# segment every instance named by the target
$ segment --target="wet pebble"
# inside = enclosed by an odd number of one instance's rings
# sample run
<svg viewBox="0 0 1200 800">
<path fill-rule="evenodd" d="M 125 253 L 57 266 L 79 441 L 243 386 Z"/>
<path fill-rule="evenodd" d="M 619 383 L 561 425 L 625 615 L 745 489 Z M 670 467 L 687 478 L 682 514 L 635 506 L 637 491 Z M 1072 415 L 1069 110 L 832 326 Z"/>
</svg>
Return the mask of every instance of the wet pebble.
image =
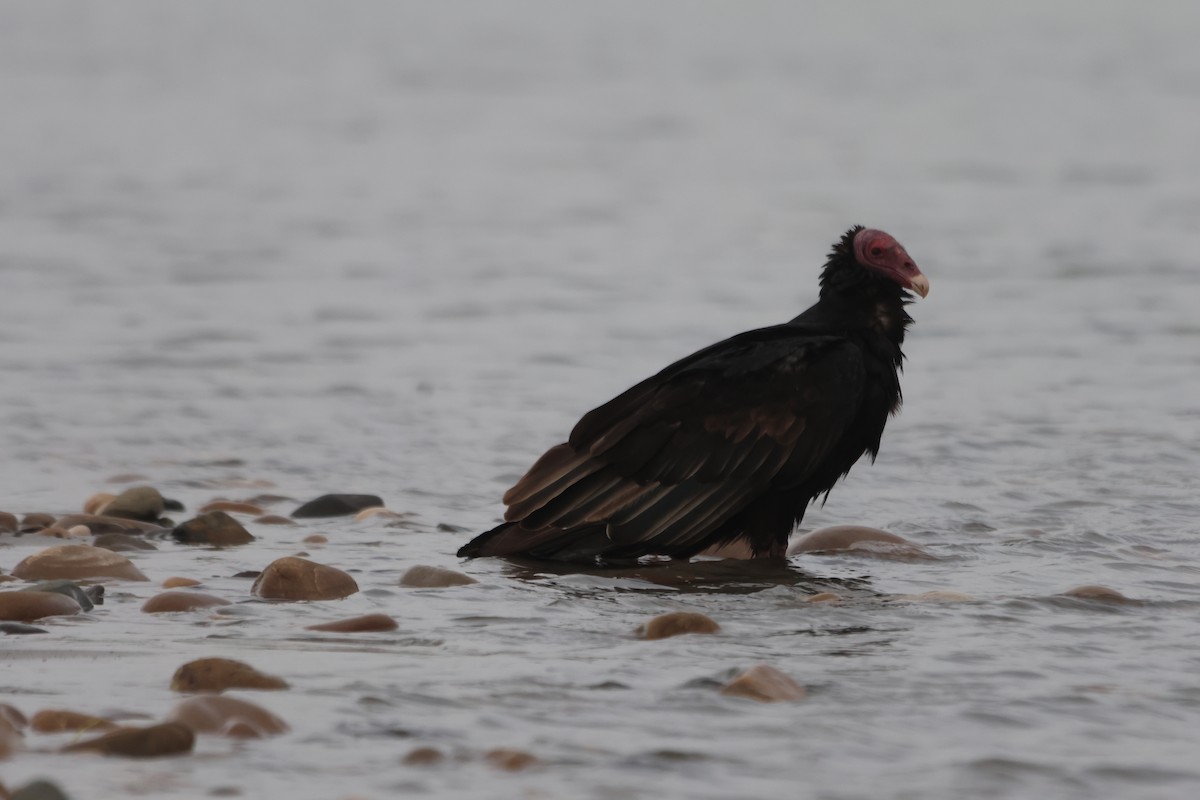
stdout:
<svg viewBox="0 0 1200 800">
<path fill-rule="evenodd" d="M 832 592 L 822 592 L 806 597 L 805 602 L 814 603 L 840 602 L 842 599 L 840 595 Z"/>
<path fill-rule="evenodd" d="M 74 581 L 62 580 L 44 581 L 22 589 L 21 591 L 51 592 L 64 595 L 76 601 L 83 611 L 91 611 L 94 606 L 92 599 L 84 588 Z"/>
<path fill-rule="evenodd" d="M 358 585 L 348 573 L 336 568 L 296 557 L 283 557 L 269 564 L 257 578 L 251 589 L 252 594 L 267 599 L 294 600 L 329 600 L 343 598 L 359 592 Z"/>
<path fill-rule="evenodd" d="M 13 514 L 6 512 L 0 512 L 0 532 L 7 533 L 13 533 L 17 532 L 19 525 L 18 518 Z"/>
<path fill-rule="evenodd" d="M 380 613 L 376 613 L 307 626 L 305 630 L 310 630 L 326 632 L 348 632 L 352 633 L 363 632 L 390 631 L 398 628 L 398 623 L 390 616 Z"/>
<path fill-rule="evenodd" d="M 231 605 L 230 601 L 215 596 L 197 592 L 167 591 L 156 595 L 148 599 L 143 605 L 141 609 L 143 613 L 162 613 L 190 611 L 195 609 Z"/>
<path fill-rule="evenodd" d="M 266 511 L 262 508 L 252 503 L 221 500 L 216 500 L 206 504 L 198 509 L 199 514 L 206 514 L 216 511 L 220 511 L 228 513 L 237 513 L 255 516 L 262 516 Z"/>
<path fill-rule="evenodd" d="M 94 751 L 105 754 L 137 758 L 149 758 L 175 755 L 190 752 L 194 746 L 195 734 L 191 728 L 178 722 L 168 722 L 143 728 L 121 728 L 92 739 L 75 743 L 63 748 L 64 752 Z"/>
<path fill-rule="evenodd" d="M 68 596 L 52 592 L 30 591 L 21 590 L 0 592 L 0 620 L 25 623 L 48 617 L 78 614 L 81 610 L 80 604 Z"/>
<path fill-rule="evenodd" d="M 36 780 L 14 791 L 11 795 L 11 800 L 70 800 L 67 794 L 55 784 L 46 780 Z"/>
<path fill-rule="evenodd" d="M 1063 592 L 1063 595 L 1083 599 L 1125 603 L 1133 602 L 1130 598 L 1118 591 L 1102 585 L 1080 585 Z"/>
<path fill-rule="evenodd" d="M 281 718 L 262 707 L 244 700 L 226 695 L 198 695 L 176 705 L 168 715 L 169 720 L 182 723 L 198 733 L 215 734 L 243 738 L 261 738 L 286 732 L 289 728 Z"/>
<path fill-rule="evenodd" d="M 418 766 L 428 766 L 442 763 L 446 758 L 445 754 L 435 748 L 426 746 L 416 748 L 407 753 L 403 759 L 403 764 Z"/>
<path fill-rule="evenodd" d="M 203 692 L 213 692 L 218 693 L 231 689 L 280 690 L 289 688 L 287 682 L 280 678 L 262 673 L 247 663 L 231 659 L 216 657 L 211 657 L 191 661 L 178 668 L 172 677 L 170 687 L 173 691 L 198 693 Z"/>
<path fill-rule="evenodd" d="M 16 731 L 22 731 L 30 723 L 23 713 L 16 707 L 6 703 L 0 703 L 0 726 L 7 726 Z"/>
<path fill-rule="evenodd" d="M 720 627 L 716 622 L 704 614 L 693 612 L 671 612 L 653 618 L 638 628 L 637 633 L 640 638 L 648 640 L 657 640 L 685 634 L 711 634 L 719 631 Z"/>
<path fill-rule="evenodd" d="M 485 753 L 485 760 L 494 767 L 507 771 L 519 771 L 540 765 L 540 760 L 535 756 L 527 752 L 510 748 L 497 748 Z"/>
<path fill-rule="evenodd" d="M 163 527 L 159 524 L 117 517 L 109 517 L 101 515 L 73 514 L 60 518 L 56 524 L 65 527 L 73 527 L 79 525 L 86 525 L 94 535 L 113 533 L 142 534 L 156 536 L 161 535 L 165 532 Z"/>
<path fill-rule="evenodd" d="M 379 517 L 383 519 L 398 519 L 405 516 L 382 506 L 373 506 L 359 511 L 355 516 L 355 521 L 364 521 L 375 517 Z"/>
<path fill-rule="evenodd" d="M 148 522 L 152 522 L 161 517 L 165 509 L 165 505 L 163 497 L 157 489 L 149 486 L 131 487 L 119 494 L 104 507 L 103 516 L 117 517 Z"/>
<path fill-rule="evenodd" d="M 108 533 L 97 536 L 92 542 L 93 546 L 116 552 L 124 552 L 144 550 L 158 550 L 157 546 L 142 538 L 122 533 Z"/>
<path fill-rule="evenodd" d="M 49 633 L 45 629 L 23 623 L 11 622 L 0 622 L 0 633 L 7 635 L 42 634 Z"/>
<path fill-rule="evenodd" d="M 101 492 L 92 495 L 85 501 L 82 508 L 84 513 L 90 515 L 96 515 L 101 514 L 106 507 L 114 500 L 116 499 L 116 495 L 105 492 Z"/>
<path fill-rule="evenodd" d="M 456 571 L 440 567 L 424 565 L 417 565 L 408 569 L 400 579 L 400 585 L 415 588 L 435 588 L 475 584 L 479 582 L 472 577 Z"/>
<path fill-rule="evenodd" d="M 284 525 L 293 526 L 297 524 L 292 519 L 277 515 L 265 515 L 254 520 L 254 523 L 266 525 Z"/>
<path fill-rule="evenodd" d="M 761 702 L 797 701 L 805 698 L 806 690 L 790 677 L 773 667 L 764 664 L 760 664 L 745 670 L 721 688 L 720 693 L 724 695 L 748 698 Z"/>
<path fill-rule="evenodd" d="M 87 545 L 58 545 L 38 552 L 22 560 L 13 570 L 13 574 L 25 580 L 34 580 L 102 578 L 137 581 L 144 581 L 149 579 L 126 558 L 108 550 Z"/>
<path fill-rule="evenodd" d="M 178 526 L 173 530 L 172 535 L 179 542 L 190 544 L 203 544 L 221 547 L 241 545 L 254 541 L 254 537 L 235 519 L 224 511 L 213 511 L 201 515 Z"/>
<path fill-rule="evenodd" d="M 291 513 L 291 517 L 296 518 L 316 518 L 352 515 L 366 508 L 385 506 L 384 501 L 380 497 L 372 495 L 344 494 L 327 494 L 305 503 Z"/>
<path fill-rule="evenodd" d="M 50 734 L 64 732 L 107 731 L 118 727 L 114 722 L 100 717 L 67 710 L 55 709 L 47 709 L 36 712 L 30 720 L 30 727 L 34 732 Z"/>
<path fill-rule="evenodd" d="M 790 544 L 787 551 L 788 556 L 806 553 L 837 552 L 851 551 L 863 555 L 876 555 L 886 557 L 900 557 L 933 558 L 930 554 L 917 545 L 895 534 L 875 528 L 845 525 L 825 528 L 810 532 Z"/>
<path fill-rule="evenodd" d="M 163 588 L 171 589 L 176 588 L 183 588 L 201 585 L 201 581 L 195 579 L 175 576 L 165 579 L 162 583 Z"/>
<path fill-rule="evenodd" d="M 56 521 L 56 516 L 49 514 L 36 512 L 27 514 L 23 517 L 19 526 L 19 530 L 23 532 L 35 532 L 54 525 Z"/>
<path fill-rule="evenodd" d="M 37 531 L 37 535 L 46 537 L 62 539 L 83 539 L 91 536 L 91 531 L 85 526 L 74 526 L 68 529 L 57 525 L 56 525 Z"/>
<path fill-rule="evenodd" d="M 314 534 L 304 537 L 303 542 L 309 544 L 323 544 L 328 543 L 328 538 L 321 534 Z"/>
</svg>

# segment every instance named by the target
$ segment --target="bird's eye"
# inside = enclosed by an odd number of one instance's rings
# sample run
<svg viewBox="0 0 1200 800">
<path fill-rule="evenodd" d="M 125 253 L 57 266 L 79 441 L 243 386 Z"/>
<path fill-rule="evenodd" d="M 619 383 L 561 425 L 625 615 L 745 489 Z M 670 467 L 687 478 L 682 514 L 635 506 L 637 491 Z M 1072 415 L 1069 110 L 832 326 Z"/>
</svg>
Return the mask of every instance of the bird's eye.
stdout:
<svg viewBox="0 0 1200 800">
<path fill-rule="evenodd" d="M 870 255 L 877 257 L 882 256 L 884 251 L 881 247 L 877 246 L 870 248 Z"/>
</svg>

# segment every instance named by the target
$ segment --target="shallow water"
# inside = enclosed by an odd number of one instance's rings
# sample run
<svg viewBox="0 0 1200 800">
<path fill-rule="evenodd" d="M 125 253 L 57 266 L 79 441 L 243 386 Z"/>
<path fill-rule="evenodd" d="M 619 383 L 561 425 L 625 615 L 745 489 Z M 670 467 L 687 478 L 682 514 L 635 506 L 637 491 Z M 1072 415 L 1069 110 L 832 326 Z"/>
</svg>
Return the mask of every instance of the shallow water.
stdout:
<svg viewBox="0 0 1200 800">
<path fill-rule="evenodd" d="M 48 624 L 50 635 L 0 639 L 0 694 L 28 713 L 45 707 L 166 713 L 173 669 L 196 656 L 229 655 L 286 678 L 294 689 L 253 697 L 291 722 L 290 735 L 242 744 L 204 738 L 193 757 L 141 763 L 32 752 L 0 765 L 6 785 L 51 775 L 77 799 L 132 795 L 187 798 L 234 786 L 246 797 L 440 796 L 645 798 L 1192 797 L 1199 788 L 1200 662 L 1200 322 L 1200 55 L 1195 4 L 949 4 L 633 3 L 167 4 L 4 4 L 0 16 L 0 509 L 69 512 L 116 473 L 136 473 L 188 505 L 270 491 L 303 500 L 326 491 L 376 492 L 411 519 L 252 527 L 257 543 L 225 552 L 174 547 L 132 555 L 152 583 L 109 585 L 109 601 L 87 616 Z M 804 527 L 849 523 L 883 526 L 928 548 L 937 562 L 802 555 L 787 568 L 723 564 L 580 574 L 485 560 L 457 564 L 455 548 L 497 518 L 501 492 L 583 412 L 679 356 L 739 330 L 788 319 L 811 302 L 828 243 L 857 221 L 895 233 L 931 278 L 932 295 L 914 306 L 903 414 L 890 424 L 877 464 L 860 464 Z M 229 577 L 297 551 L 312 531 L 330 536 L 311 557 L 352 571 L 365 591 L 339 603 L 249 603 L 248 580 Z M 756 662 L 772 663 L 810 689 L 803 704 L 762 705 L 715 694 L 717 682 Z M 165 576 L 202 577 L 209 592 L 244 601 L 227 613 L 148 616 L 138 610 Z M 723 633 L 642 643 L 630 634 L 647 617 L 672 609 L 701 610 L 721 622 Z M 397 578 L 417 562 L 461 568 L 482 583 L 448 590 L 402 590 Z M 372 611 L 394 615 L 401 629 L 385 635 L 314 634 L 304 624 Z M 489 768 L 478 755 L 498 745 L 528 749 L 545 765 L 512 776 Z M 1085 582 L 1109 585 L 1140 601 L 1118 606 L 1054 596 Z M 464 760 L 424 770 L 399 763 L 417 745 L 433 745 Z M 928 604 L 894 598 L 943 588 L 975 595 L 975 603 Z M 10 537 L 0 547 L 0 567 L 10 571 L 37 543 Z M 839 605 L 803 603 L 804 595 L 833 588 L 851 599 Z"/>
</svg>

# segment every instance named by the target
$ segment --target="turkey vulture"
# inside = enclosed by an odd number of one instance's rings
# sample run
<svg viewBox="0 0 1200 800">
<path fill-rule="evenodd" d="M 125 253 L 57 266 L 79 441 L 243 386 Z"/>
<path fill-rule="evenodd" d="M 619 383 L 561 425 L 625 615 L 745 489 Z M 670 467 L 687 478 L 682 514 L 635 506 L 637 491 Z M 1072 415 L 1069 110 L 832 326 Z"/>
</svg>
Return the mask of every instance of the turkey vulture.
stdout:
<svg viewBox="0 0 1200 800">
<path fill-rule="evenodd" d="M 460 548 L 460 557 L 519 556 L 561 561 L 603 561 L 657 555 L 685 558 L 711 547 L 743 539 L 755 557 L 783 557 L 789 536 L 812 500 L 828 492 L 865 452 L 875 458 L 886 421 L 901 405 L 902 342 L 912 319 L 905 310 L 913 291 L 925 298 L 930 284 L 901 245 L 888 233 L 855 225 L 835 243 L 820 277 L 819 301 L 788 323 L 741 333 L 684 358 L 583 416 L 566 441 L 548 450 L 504 496 L 506 521 Z"/>
</svg>

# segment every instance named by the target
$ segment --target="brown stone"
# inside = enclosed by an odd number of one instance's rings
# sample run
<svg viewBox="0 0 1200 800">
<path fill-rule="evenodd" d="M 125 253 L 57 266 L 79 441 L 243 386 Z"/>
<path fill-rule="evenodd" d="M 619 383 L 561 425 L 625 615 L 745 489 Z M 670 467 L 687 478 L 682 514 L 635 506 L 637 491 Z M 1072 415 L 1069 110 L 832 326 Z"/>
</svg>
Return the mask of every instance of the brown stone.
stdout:
<svg viewBox="0 0 1200 800">
<path fill-rule="evenodd" d="M 745 670 L 720 689 L 721 694 L 747 698 L 762 702 L 797 701 L 805 698 L 807 692 L 790 677 L 769 665 L 761 664 Z"/>
<path fill-rule="evenodd" d="M 435 588 L 477 584 L 477 580 L 465 574 L 449 569 L 424 565 L 417 565 L 408 569 L 400 579 L 400 585 L 415 588 Z"/>
<path fill-rule="evenodd" d="M 122 533 L 108 533 L 97 536 L 92 542 L 93 546 L 109 550 L 114 552 L 151 551 L 158 550 L 157 546 L 143 538 Z"/>
<path fill-rule="evenodd" d="M 222 500 L 216 500 L 206 504 L 199 509 L 199 513 L 204 514 L 216 511 L 221 511 L 229 513 L 237 513 L 258 516 L 265 514 L 265 509 L 251 503 Z"/>
<path fill-rule="evenodd" d="M 811 603 L 840 602 L 842 598 L 838 594 L 830 592 L 822 592 L 807 597 L 804 601 Z"/>
<path fill-rule="evenodd" d="M 278 515 L 265 515 L 254 520 L 255 524 L 272 525 L 283 525 L 294 526 L 298 524 L 289 518 Z"/>
<path fill-rule="evenodd" d="M 280 678 L 262 673 L 246 663 L 230 659 L 214 657 L 194 660 L 179 667 L 172 678 L 170 687 L 173 691 L 194 693 L 209 692 L 219 693 L 229 689 L 279 690 L 290 688 L 287 683 Z"/>
<path fill-rule="evenodd" d="M 191 728 L 177 722 L 169 722 L 142 728 L 123 728 L 109 732 L 93 739 L 72 744 L 64 748 L 64 752 L 95 751 L 103 754 L 139 758 L 160 757 L 190 752 L 194 746 L 195 734 Z"/>
<path fill-rule="evenodd" d="M 291 517 L 296 518 L 313 518 L 343 516 L 350 516 L 365 508 L 377 507 L 385 505 L 380 497 L 372 495 L 344 494 L 326 494 L 304 504 L 292 512 Z"/>
<path fill-rule="evenodd" d="M 85 526 L 78 526 L 72 530 L 84 529 L 81 535 L 73 535 L 70 530 L 54 525 L 37 531 L 35 535 L 51 538 L 63 539 L 84 538 L 90 536 L 90 532 Z"/>
<path fill-rule="evenodd" d="M 215 596 L 197 592 L 171 591 L 166 591 L 149 598 L 143 605 L 141 610 L 145 613 L 158 613 L 191 611 L 196 609 L 230 605 L 230 601 Z"/>
<path fill-rule="evenodd" d="M 0 512 L 0 533 L 15 533 L 19 528 L 19 523 L 16 516 L 7 512 Z"/>
<path fill-rule="evenodd" d="M 510 748 L 496 748 L 486 753 L 485 758 L 494 767 L 507 771 L 521 771 L 539 765 L 541 761 L 535 756 L 526 752 Z"/>
<path fill-rule="evenodd" d="M 162 584 L 163 588 L 171 589 L 176 588 L 183 588 L 201 585 L 201 581 L 195 579 L 183 577 L 171 577 L 164 580 Z"/>
<path fill-rule="evenodd" d="M 109 720 L 95 716 L 67 710 L 49 709 L 36 712 L 29 723 L 33 731 L 40 733 L 81 732 L 98 732 L 111 730 L 119 726 Z"/>
<path fill-rule="evenodd" d="M 439 749 L 426 746 L 415 748 L 403 757 L 403 763 L 408 765 L 423 766 L 435 765 L 444 761 L 446 757 Z"/>
<path fill-rule="evenodd" d="M 360 591 L 352 576 L 338 569 L 297 557 L 283 557 L 269 564 L 258 577 L 251 588 L 253 594 L 268 599 L 293 600 L 327 600 L 344 598 Z"/>
<path fill-rule="evenodd" d="M 355 516 L 355 521 L 363 521 L 375 517 L 379 517 L 383 519 L 398 519 L 405 516 L 382 506 L 373 506 L 359 511 Z"/>
<path fill-rule="evenodd" d="M 932 558 L 922 548 L 895 534 L 870 527 L 844 525 L 825 528 L 810 532 L 790 544 L 787 551 L 788 556 L 804 553 L 851 551 L 865 555 L 879 555 L 887 557 Z"/>
<path fill-rule="evenodd" d="M 106 505 L 102 515 L 151 522 L 161 517 L 165 506 L 163 497 L 157 489 L 149 486 L 131 487 L 124 491 Z"/>
<path fill-rule="evenodd" d="M 120 473 L 107 478 L 105 482 L 117 484 L 127 483 L 142 482 L 149 480 L 147 476 L 136 473 Z"/>
<path fill-rule="evenodd" d="M 19 732 L 10 728 L 6 725 L 0 724 L 0 762 L 10 757 L 15 753 L 23 749 L 23 738 Z"/>
<path fill-rule="evenodd" d="M 390 616 L 380 613 L 376 613 L 307 626 L 305 630 L 310 630 L 326 632 L 349 632 L 354 633 L 363 632 L 386 631 L 398 629 L 398 623 Z"/>
<path fill-rule="evenodd" d="M 77 614 L 81 612 L 80 604 L 70 597 L 55 592 L 33 591 L 0 591 L 0 620 L 30 622 L 47 617 Z"/>
<path fill-rule="evenodd" d="M 254 537 L 235 519 L 226 512 L 218 510 L 203 514 L 178 526 L 173 530 L 172 535 L 177 541 L 190 544 L 204 544 L 221 547 L 241 545 L 253 541 Z"/>
<path fill-rule="evenodd" d="M 126 558 L 110 551 L 86 545 L 58 545 L 40 551 L 27 557 L 13 569 L 13 574 L 25 580 L 34 580 L 108 578 L 121 580 L 144 581 L 149 579 Z"/>
<path fill-rule="evenodd" d="M 305 543 L 312 544 L 324 544 L 328 542 L 328 538 L 321 534 L 312 534 L 301 540 Z"/>
<path fill-rule="evenodd" d="M 86 525 L 94 535 L 113 533 L 161 535 L 166 531 L 162 526 L 154 523 L 116 517 L 109 517 L 101 515 L 77 514 L 70 514 L 59 519 L 57 524 L 61 527 L 71 527 L 79 525 Z"/>
<path fill-rule="evenodd" d="M 653 618 L 643 625 L 639 627 L 637 632 L 641 639 L 656 640 L 686 634 L 711 634 L 719 631 L 721 626 L 704 614 L 692 612 L 671 612 Z"/>
<path fill-rule="evenodd" d="M 1062 593 L 1067 596 L 1083 599 L 1126 603 L 1134 601 L 1118 591 L 1101 585 L 1080 585 L 1072 588 Z"/>
<path fill-rule="evenodd" d="M 183 723 L 197 733 L 207 733 L 247 738 L 261 738 L 286 732 L 289 728 L 284 721 L 264 708 L 244 700 L 226 695 L 206 695 L 192 697 L 179 703 L 168 715 L 169 720 Z"/>
<path fill-rule="evenodd" d="M 84 502 L 82 511 L 86 514 L 91 515 L 101 514 L 104 509 L 111 502 L 116 499 L 116 495 L 105 492 L 101 492 L 92 495 Z"/>
<path fill-rule="evenodd" d="M 0 727 L 7 727 L 12 730 L 19 732 L 28 726 L 29 722 L 23 713 L 14 706 L 6 703 L 0 703 Z"/>
<path fill-rule="evenodd" d="M 45 513 L 29 513 L 24 516 L 20 524 L 19 529 L 24 532 L 34 532 L 54 525 L 56 521 L 56 516 Z"/>
</svg>

